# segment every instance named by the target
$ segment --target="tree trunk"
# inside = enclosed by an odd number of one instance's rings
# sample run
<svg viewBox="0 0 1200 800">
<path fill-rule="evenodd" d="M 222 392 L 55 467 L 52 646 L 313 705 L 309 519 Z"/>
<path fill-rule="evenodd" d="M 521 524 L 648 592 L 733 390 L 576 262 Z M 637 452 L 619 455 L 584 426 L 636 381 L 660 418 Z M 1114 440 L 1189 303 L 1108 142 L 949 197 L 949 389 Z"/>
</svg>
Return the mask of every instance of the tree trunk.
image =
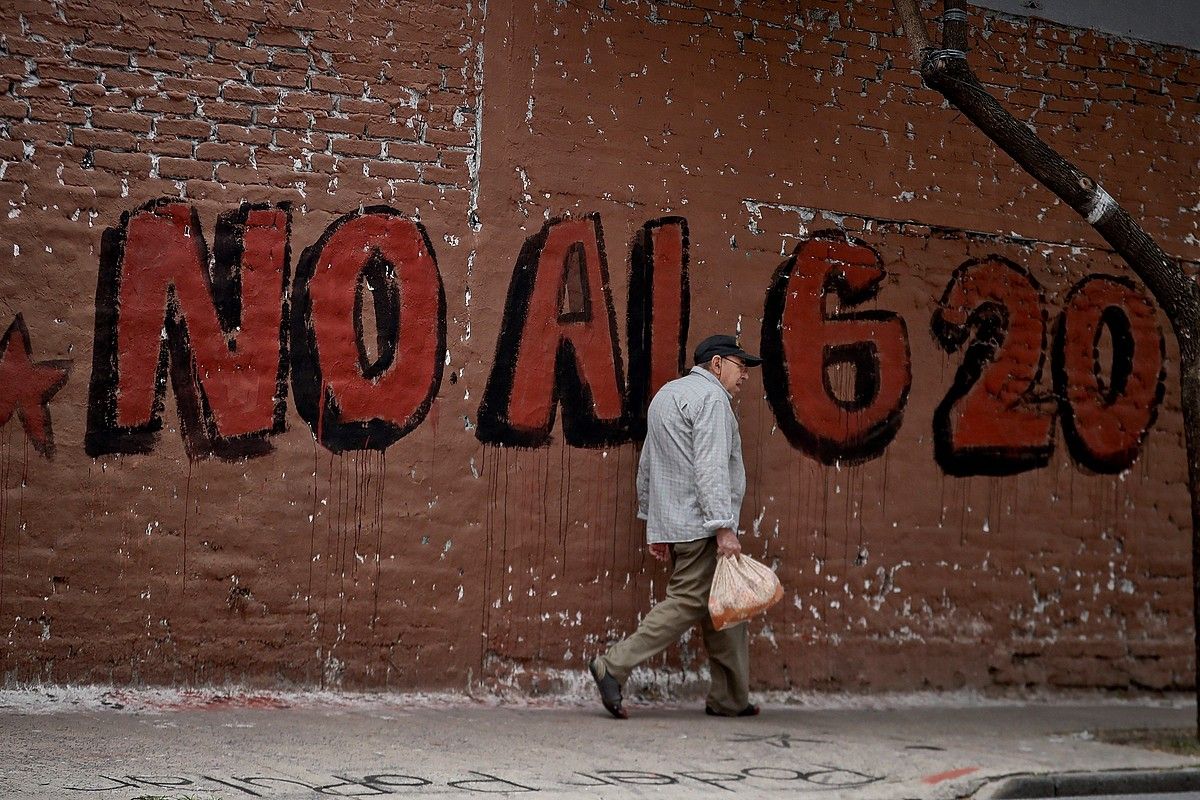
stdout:
<svg viewBox="0 0 1200 800">
<path fill-rule="evenodd" d="M 1180 378 L 1188 469 L 1188 487 L 1191 501 L 1193 588 L 1195 675 L 1197 699 L 1197 737 L 1200 738 L 1200 489 L 1200 395 L 1200 349 L 1194 340 L 1185 340 L 1177 334 L 1181 325 L 1173 321 L 1180 347 Z"/>
<path fill-rule="evenodd" d="M 1011 115 L 976 78 L 967 61 L 967 17 L 962 0 L 944 0 L 942 49 L 933 49 L 916 0 L 892 0 L 927 86 L 937 91 L 1031 175 L 1087 220 L 1148 287 L 1169 319 L 1179 347 L 1182 406 L 1188 469 L 1188 487 L 1191 499 L 1195 670 L 1195 688 L 1200 694 L 1200 341 L 1200 294 L 1195 281 L 1188 277 L 1180 263 L 1162 250 L 1139 224 L 1096 182 L 1040 139 L 1028 126 Z M 1200 705 L 1198 701 L 1196 724 L 1200 735 Z"/>
</svg>

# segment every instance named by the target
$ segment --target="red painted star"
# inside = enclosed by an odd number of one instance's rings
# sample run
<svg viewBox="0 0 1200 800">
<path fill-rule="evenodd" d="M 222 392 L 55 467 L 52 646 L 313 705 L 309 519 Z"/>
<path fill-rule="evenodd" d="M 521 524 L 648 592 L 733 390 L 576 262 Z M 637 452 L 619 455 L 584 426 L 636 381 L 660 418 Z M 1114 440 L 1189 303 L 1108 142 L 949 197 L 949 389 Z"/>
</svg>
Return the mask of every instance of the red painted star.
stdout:
<svg viewBox="0 0 1200 800">
<path fill-rule="evenodd" d="M 15 411 L 20 418 L 27 435 L 37 451 L 48 458 L 53 458 L 54 446 L 48 402 L 67 382 L 70 360 L 57 360 L 33 362 L 29 333 L 22 316 L 18 314 L 0 341 L 0 428 L 7 423 Z"/>
</svg>

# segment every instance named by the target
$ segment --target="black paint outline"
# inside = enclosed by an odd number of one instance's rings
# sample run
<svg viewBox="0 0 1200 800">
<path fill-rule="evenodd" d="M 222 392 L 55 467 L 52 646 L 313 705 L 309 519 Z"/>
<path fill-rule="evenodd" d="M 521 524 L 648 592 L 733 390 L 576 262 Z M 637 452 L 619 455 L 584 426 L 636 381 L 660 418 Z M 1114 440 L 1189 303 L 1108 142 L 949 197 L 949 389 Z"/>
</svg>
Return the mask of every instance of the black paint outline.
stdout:
<svg viewBox="0 0 1200 800">
<path fill-rule="evenodd" d="M 678 354 L 678 372 L 682 375 L 687 369 L 687 344 L 690 322 L 690 234 L 687 219 L 681 216 L 664 216 L 645 223 L 634 239 L 631 252 L 628 286 L 627 340 L 629 349 L 629 373 L 627 399 L 628 428 L 631 439 L 639 441 L 645 439 L 647 424 L 647 410 L 651 398 L 649 388 L 651 384 L 654 316 L 655 256 L 652 237 L 657 229 L 675 226 L 681 227 L 681 250 L 680 325 L 677 342 Z"/>
<path fill-rule="evenodd" d="M 393 266 L 376 251 L 371 253 L 358 276 L 355 294 L 354 317 L 353 321 L 359 366 L 364 378 L 373 380 L 383 375 L 393 363 L 397 352 L 400 318 L 400 292 Z M 363 314 L 366 296 L 370 293 L 375 320 L 376 358 L 372 361 L 366 349 L 366 334 Z M 371 288 L 373 279 L 379 284 L 378 288 Z"/>
<path fill-rule="evenodd" d="M 875 310 L 829 314 L 822 309 L 823 320 L 827 322 L 856 321 L 899 322 L 909 360 L 906 380 L 895 408 L 887 416 L 865 431 L 858 441 L 848 445 L 809 429 L 799 418 L 791 402 L 788 367 L 783 340 L 782 327 L 790 280 L 801 251 L 809 241 L 828 240 L 866 249 L 874 255 L 880 276 L 858 290 L 847 284 L 843 275 L 832 269 L 827 272 L 822 283 L 822 299 L 831 293 L 836 295 L 841 307 L 858 305 L 876 298 L 887 275 L 878 251 L 862 240 L 839 229 L 824 229 L 798 241 L 790 256 L 773 273 L 765 299 L 761 338 L 763 365 L 763 382 L 768 402 L 775 416 L 777 425 L 791 445 L 826 465 L 862 463 L 882 455 L 901 427 L 912 384 L 911 349 L 906 320 L 895 311 Z M 879 362 L 877 345 L 872 342 L 878 376 L 876 386 L 882 388 L 882 366 Z M 821 375 L 827 393 L 827 365 L 823 359 L 830 353 L 824 348 Z M 830 391 L 830 400 L 840 406 L 844 403 Z"/>
<path fill-rule="evenodd" d="M 576 242 L 569 247 L 563 261 L 561 283 L 563 291 L 559 298 L 558 309 L 558 321 L 562 324 L 591 322 L 593 314 L 590 289 L 590 281 L 586 267 L 586 251 L 581 242 Z M 579 275 L 579 290 L 582 308 L 575 310 L 569 308 L 570 284 L 573 272 Z"/>
<path fill-rule="evenodd" d="M 476 438 L 483 443 L 535 449 L 549 444 L 557 413 L 561 407 L 563 437 L 570 446 L 594 449 L 629 442 L 628 406 L 621 350 L 618 338 L 602 224 L 599 213 L 592 212 L 581 217 L 593 225 L 599 258 L 600 288 L 608 318 L 609 338 L 612 346 L 615 383 L 623 409 L 621 416 L 613 422 L 602 421 L 589 411 L 594 405 L 591 389 L 582 379 L 574 346 L 569 341 L 561 340 L 555 354 L 554 381 L 547 424 L 532 428 L 518 427 L 509 417 L 517 363 L 530 304 L 537 279 L 541 253 L 555 225 L 577 219 L 568 215 L 551 218 L 545 222 L 539 232 L 526 239 L 518 256 L 509 287 L 492 367 L 477 414 Z"/>
<path fill-rule="evenodd" d="M 1048 440 L 1044 446 L 955 448 L 952 439 L 951 414 L 955 405 L 967 395 L 981 378 L 1008 336 L 1009 311 L 1007 307 L 992 301 L 986 301 L 972 309 L 963 325 L 952 325 L 942 315 L 951 293 L 964 274 L 972 268 L 982 263 L 1000 263 L 1026 279 L 1038 297 L 1039 317 L 1042 327 L 1038 361 L 1034 376 L 1022 394 L 1022 401 L 1033 406 L 1044 405 L 1045 396 L 1037 394 L 1045 367 L 1049 324 L 1045 291 L 1029 270 L 1000 255 L 993 254 L 966 261 L 953 271 L 931 320 L 931 334 L 946 352 L 953 353 L 966 344 L 966 350 L 949 389 L 936 408 L 933 417 L 933 433 L 935 460 L 946 474 L 958 477 L 978 475 L 1008 476 L 1047 466 L 1054 450 L 1057 407 L 1051 407 Z"/>
<path fill-rule="evenodd" d="M 336 454 L 351 450 L 385 450 L 420 425 L 428 414 L 440 390 L 445 365 L 447 317 L 444 284 L 434 248 L 423 224 L 387 205 L 374 205 L 344 215 L 329 225 L 318 240 L 304 250 L 298 263 L 293 291 L 293 311 L 291 319 L 291 359 L 293 395 L 296 408 L 322 446 Z M 412 223 L 420 235 L 432 262 L 438 287 L 438 306 L 436 328 L 435 368 L 425 398 L 402 425 L 377 418 L 365 421 L 346 422 L 341 419 L 342 412 L 330 388 L 324 386 L 308 288 L 325 246 L 341 227 L 351 221 L 376 214 L 395 216 Z M 362 322 L 357 303 L 353 323 L 360 348 L 363 334 Z M 360 276 L 364 267 L 381 254 L 373 253 L 359 270 Z M 397 319 L 396 336 L 403 321 Z M 394 274 L 397 265 L 388 265 Z"/>
<path fill-rule="evenodd" d="M 84 447 L 89 456 L 144 454 L 154 449 L 161 433 L 168 375 L 175 395 L 182 436 L 189 459 L 198 460 L 214 456 L 227 460 L 260 456 L 272 451 L 271 437 L 286 430 L 289 296 L 290 275 L 291 203 L 242 203 L 237 210 L 220 215 L 216 224 L 213 250 L 210 254 L 196 208 L 176 198 L 162 197 L 122 214 L 120 224 L 103 232 L 97 285 L 93 356 Z M 202 277 L 230 352 L 236 351 L 236 334 L 242 316 L 241 271 L 243 240 L 241 233 L 252 211 L 283 210 L 285 217 L 278 366 L 271 428 L 225 438 L 219 433 L 193 357 L 188 330 L 174 285 L 168 285 L 164 311 L 165 341 L 161 342 L 156 367 L 150 418 L 144 425 L 120 426 L 116 423 L 116 399 L 120 384 L 117 333 L 120 310 L 119 301 L 128 225 L 135 216 L 173 205 L 188 205 L 190 224 L 202 268 Z"/>
<path fill-rule="evenodd" d="M 822 381 L 825 392 L 839 407 L 852 412 L 868 408 L 878 395 L 882 387 L 882 373 L 877 344 L 873 341 L 865 340 L 847 344 L 825 345 L 823 355 Z M 835 390 L 830 379 L 830 369 L 837 364 L 851 364 L 854 368 L 854 395 L 852 399 L 843 399 Z"/>
</svg>

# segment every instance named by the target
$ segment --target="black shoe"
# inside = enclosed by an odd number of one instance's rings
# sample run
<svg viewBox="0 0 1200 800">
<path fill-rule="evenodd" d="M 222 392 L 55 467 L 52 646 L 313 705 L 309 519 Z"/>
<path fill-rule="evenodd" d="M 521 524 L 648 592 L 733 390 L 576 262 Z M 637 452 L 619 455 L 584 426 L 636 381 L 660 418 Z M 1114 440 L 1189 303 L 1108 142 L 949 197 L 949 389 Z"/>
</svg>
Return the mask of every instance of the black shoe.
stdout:
<svg viewBox="0 0 1200 800">
<path fill-rule="evenodd" d="M 722 716 L 745 717 L 750 717 L 759 715 L 761 710 L 759 706 L 754 704 L 749 704 L 737 714 L 731 715 L 723 714 L 716 711 L 710 706 L 705 705 L 705 713 L 710 716 Z"/>
<path fill-rule="evenodd" d="M 620 684 L 610 675 L 606 673 L 602 678 L 599 674 L 595 659 L 588 662 L 589 670 L 599 690 L 604 707 L 616 719 L 627 719 L 628 715 L 622 706 L 622 696 Z"/>
</svg>

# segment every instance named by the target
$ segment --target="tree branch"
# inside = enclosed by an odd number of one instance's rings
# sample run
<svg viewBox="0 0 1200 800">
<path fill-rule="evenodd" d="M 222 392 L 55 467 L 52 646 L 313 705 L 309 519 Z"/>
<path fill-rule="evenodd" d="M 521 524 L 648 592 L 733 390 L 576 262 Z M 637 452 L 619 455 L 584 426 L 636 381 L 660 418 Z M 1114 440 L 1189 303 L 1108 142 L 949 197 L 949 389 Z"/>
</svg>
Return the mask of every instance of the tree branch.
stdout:
<svg viewBox="0 0 1200 800">
<path fill-rule="evenodd" d="M 931 42 L 922 16 L 915 0 L 893 0 L 893 4 L 909 42 L 913 57 L 919 62 L 923 61 L 925 52 L 931 48 Z"/>
<path fill-rule="evenodd" d="M 1194 321 L 1200 319 L 1200 299 L 1195 282 L 1189 279 L 1173 258 L 1161 249 L 1104 188 L 1040 139 L 1032 129 L 1009 113 L 976 78 L 965 57 L 967 21 L 962 0 L 946 0 L 943 16 L 943 50 L 932 50 L 916 0 L 892 0 L 916 56 L 921 59 L 920 72 L 926 85 L 939 92 L 1020 166 L 1087 220 L 1127 263 L 1153 293 L 1171 321 L 1181 348 L 1200 358 L 1200 342 Z"/>
<path fill-rule="evenodd" d="M 1024 123 L 1018 120 L 999 104 L 973 74 L 965 58 L 948 51 L 928 53 L 920 71 L 927 85 L 941 93 L 998 146 L 1007 153 L 1026 171 L 1086 219 L 1143 280 L 1162 306 L 1175 327 L 1181 346 L 1196 346 L 1196 332 L 1191 325 L 1181 327 L 1178 323 L 1200 318 L 1200 302 L 1194 282 L 1189 279 L 1173 258 L 1162 250 L 1104 188 L 1045 143 Z"/>
</svg>

